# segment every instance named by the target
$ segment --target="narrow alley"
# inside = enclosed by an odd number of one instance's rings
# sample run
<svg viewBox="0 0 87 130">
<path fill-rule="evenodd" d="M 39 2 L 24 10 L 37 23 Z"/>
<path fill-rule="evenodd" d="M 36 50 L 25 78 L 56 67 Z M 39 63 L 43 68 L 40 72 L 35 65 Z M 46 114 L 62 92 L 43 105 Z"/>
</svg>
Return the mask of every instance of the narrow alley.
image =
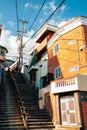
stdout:
<svg viewBox="0 0 87 130">
<path fill-rule="evenodd" d="M 40 110 L 38 104 L 38 92 L 34 87 L 30 88 L 29 87 L 26 82 L 22 75 L 23 74 L 17 73 L 13 73 L 12 76 L 14 80 L 14 82 L 12 79 L 9 72 L 3 71 L 2 82 L 0 88 L 1 86 L 0 97 L 0 130 L 29 130 L 51 130 L 55 127 L 54 126 L 51 120 L 51 119 L 48 114 L 48 113 L 45 109 Z"/>
<path fill-rule="evenodd" d="M 18 130 L 24 130 L 24 126 L 21 115 L 19 108 L 19 106 L 17 102 L 16 98 L 14 94 L 13 88 L 11 87 L 13 87 L 10 81 L 9 75 L 8 72 L 3 71 L 3 76 L 1 85 L 0 87 L 1 87 L 0 91 L 1 89 L 0 94 L 0 130 L 13 130 L 11 129 Z"/>
</svg>

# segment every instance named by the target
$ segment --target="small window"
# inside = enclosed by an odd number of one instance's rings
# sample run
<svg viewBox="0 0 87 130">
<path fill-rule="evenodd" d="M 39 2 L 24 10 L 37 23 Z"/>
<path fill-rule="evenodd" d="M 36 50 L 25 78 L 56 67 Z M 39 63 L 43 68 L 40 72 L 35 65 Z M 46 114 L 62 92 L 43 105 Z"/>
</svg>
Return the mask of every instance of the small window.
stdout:
<svg viewBox="0 0 87 130">
<path fill-rule="evenodd" d="M 2 56 L 4 56 L 4 51 L 1 51 Z"/>
<path fill-rule="evenodd" d="M 54 75 L 55 79 L 58 79 L 62 77 L 62 75 L 60 67 L 57 67 L 55 70 Z"/>
<path fill-rule="evenodd" d="M 58 53 L 59 49 L 58 44 L 54 47 L 54 55 L 56 55 Z"/>
<path fill-rule="evenodd" d="M 4 56 L 4 51 L 0 50 L 0 55 Z"/>
</svg>

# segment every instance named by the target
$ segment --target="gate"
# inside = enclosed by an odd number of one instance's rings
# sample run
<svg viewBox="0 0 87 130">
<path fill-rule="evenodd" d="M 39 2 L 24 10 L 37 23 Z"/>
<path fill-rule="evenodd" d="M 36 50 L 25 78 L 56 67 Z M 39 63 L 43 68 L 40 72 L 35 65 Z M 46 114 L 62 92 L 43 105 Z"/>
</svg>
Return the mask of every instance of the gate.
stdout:
<svg viewBox="0 0 87 130">
<path fill-rule="evenodd" d="M 74 96 L 64 96 L 66 97 L 62 97 L 60 100 L 61 112 L 61 117 L 62 125 L 77 125 L 76 117 L 76 113 L 75 104 Z"/>
</svg>

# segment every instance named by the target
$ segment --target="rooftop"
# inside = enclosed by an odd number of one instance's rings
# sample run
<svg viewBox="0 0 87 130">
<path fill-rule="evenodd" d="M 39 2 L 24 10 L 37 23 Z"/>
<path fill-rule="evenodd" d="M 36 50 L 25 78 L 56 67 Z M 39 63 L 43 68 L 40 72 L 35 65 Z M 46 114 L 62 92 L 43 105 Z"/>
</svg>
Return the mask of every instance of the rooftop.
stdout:
<svg viewBox="0 0 87 130">
<path fill-rule="evenodd" d="M 81 16 L 77 17 L 71 20 L 64 25 L 57 29 L 57 30 L 53 37 L 49 40 L 48 44 L 48 48 L 52 45 L 54 41 L 56 41 L 57 38 L 70 31 L 76 28 L 77 27 L 79 27 L 81 25 L 87 25 L 87 17 L 85 16 Z"/>
<path fill-rule="evenodd" d="M 40 41 L 43 40 L 48 33 L 51 32 L 56 32 L 57 28 L 57 27 L 47 23 L 42 26 L 41 27 L 37 32 L 36 35 L 36 42 L 38 43 L 42 42 Z"/>
</svg>

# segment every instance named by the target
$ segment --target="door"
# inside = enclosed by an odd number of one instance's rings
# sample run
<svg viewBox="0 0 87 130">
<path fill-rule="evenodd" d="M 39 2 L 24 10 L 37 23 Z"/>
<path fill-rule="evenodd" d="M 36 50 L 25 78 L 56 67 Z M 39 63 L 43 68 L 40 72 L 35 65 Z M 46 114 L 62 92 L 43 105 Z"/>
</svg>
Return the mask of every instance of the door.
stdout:
<svg viewBox="0 0 87 130">
<path fill-rule="evenodd" d="M 76 117 L 76 113 L 75 104 L 74 96 L 64 96 L 66 97 L 62 97 L 60 100 L 61 112 L 61 117 L 62 125 L 77 125 Z"/>
</svg>

